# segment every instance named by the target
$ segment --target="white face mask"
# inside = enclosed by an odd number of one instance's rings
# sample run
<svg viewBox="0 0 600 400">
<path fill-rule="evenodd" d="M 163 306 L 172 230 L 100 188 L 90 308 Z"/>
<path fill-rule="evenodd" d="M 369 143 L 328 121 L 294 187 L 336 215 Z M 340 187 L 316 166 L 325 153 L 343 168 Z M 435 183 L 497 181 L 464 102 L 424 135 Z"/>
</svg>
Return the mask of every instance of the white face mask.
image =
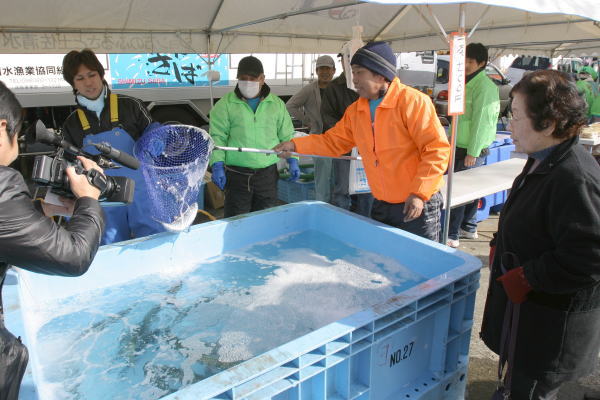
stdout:
<svg viewBox="0 0 600 400">
<path fill-rule="evenodd" d="M 250 99 L 257 97 L 259 93 L 260 87 L 260 85 L 258 81 L 247 81 L 239 80 L 238 83 L 238 87 L 240 91 L 245 98 Z"/>
</svg>

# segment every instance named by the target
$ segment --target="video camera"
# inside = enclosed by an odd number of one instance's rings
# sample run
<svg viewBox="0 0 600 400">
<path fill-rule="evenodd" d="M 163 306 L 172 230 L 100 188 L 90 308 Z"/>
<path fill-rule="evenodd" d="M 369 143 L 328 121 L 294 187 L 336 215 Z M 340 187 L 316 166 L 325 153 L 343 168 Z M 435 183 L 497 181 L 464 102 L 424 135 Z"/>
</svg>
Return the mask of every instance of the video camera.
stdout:
<svg viewBox="0 0 600 400">
<path fill-rule="evenodd" d="M 134 194 L 135 180 L 122 176 L 111 176 L 105 175 L 94 169 L 86 171 L 76 156 L 82 156 L 94 160 L 102 169 L 120 168 L 112 160 L 132 169 L 139 169 L 139 161 L 131 155 L 115 149 L 106 143 L 93 144 L 101 154 L 93 155 L 86 152 L 66 141 L 52 131 L 48 130 L 42 122 L 38 120 L 34 129 L 27 133 L 28 142 L 34 142 L 46 144 L 54 147 L 55 151 L 49 155 L 35 155 L 32 174 L 32 180 L 41 186 L 49 187 L 52 192 L 61 196 L 73 198 L 74 196 L 70 188 L 68 177 L 65 172 L 67 167 L 74 166 L 77 173 L 86 175 L 89 183 L 100 190 L 100 201 L 127 203 L 132 203 Z"/>
</svg>

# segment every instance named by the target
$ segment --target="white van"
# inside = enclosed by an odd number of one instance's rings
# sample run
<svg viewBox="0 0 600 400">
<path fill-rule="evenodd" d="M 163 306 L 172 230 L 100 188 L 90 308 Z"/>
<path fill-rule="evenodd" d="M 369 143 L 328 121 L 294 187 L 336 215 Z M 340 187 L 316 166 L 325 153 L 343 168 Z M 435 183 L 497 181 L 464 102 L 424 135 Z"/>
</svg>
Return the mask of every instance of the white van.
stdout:
<svg viewBox="0 0 600 400">
<path fill-rule="evenodd" d="M 571 75 L 576 79 L 576 76 L 579 71 L 584 65 L 583 59 L 577 58 L 557 57 L 559 58 L 553 58 L 552 63 L 552 68 L 560 71 L 565 72 Z"/>
<path fill-rule="evenodd" d="M 511 81 L 513 85 L 519 81 L 525 73 L 541 69 L 555 69 L 569 74 L 576 79 L 576 75 L 583 66 L 585 64 L 581 58 L 559 57 L 553 58 L 534 56 L 521 56 L 516 58 L 508 69 L 506 75 Z"/>
<path fill-rule="evenodd" d="M 514 86 L 519 81 L 525 73 L 537 70 L 544 69 L 550 69 L 552 65 L 551 59 L 547 57 L 531 56 L 520 56 L 515 59 L 507 70 L 506 76 Z"/>
<path fill-rule="evenodd" d="M 434 51 L 422 51 L 418 52 L 402 53 L 397 54 L 397 66 L 398 64 L 397 74 L 401 82 L 406 85 L 413 87 L 432 97 L 435 78 L 436 63 L 437 55 Z"/>
</svg>

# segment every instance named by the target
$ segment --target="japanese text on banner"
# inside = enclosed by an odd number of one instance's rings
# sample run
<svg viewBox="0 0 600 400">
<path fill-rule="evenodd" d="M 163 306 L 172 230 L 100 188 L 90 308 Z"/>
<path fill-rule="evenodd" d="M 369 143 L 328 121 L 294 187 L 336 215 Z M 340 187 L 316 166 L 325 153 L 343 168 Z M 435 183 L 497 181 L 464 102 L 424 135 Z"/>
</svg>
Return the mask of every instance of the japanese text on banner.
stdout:
<svg viewBox="0 0 600 400">
<path fill-rule="evenodd" d="M 464 113 L 465 95 L 465 63 L 466 41 L 466 36 L 463 34 L 452 33 L 450 41 L 450 77 L 448 103 L 448 115 L 459 115 Z"/>
</svg>

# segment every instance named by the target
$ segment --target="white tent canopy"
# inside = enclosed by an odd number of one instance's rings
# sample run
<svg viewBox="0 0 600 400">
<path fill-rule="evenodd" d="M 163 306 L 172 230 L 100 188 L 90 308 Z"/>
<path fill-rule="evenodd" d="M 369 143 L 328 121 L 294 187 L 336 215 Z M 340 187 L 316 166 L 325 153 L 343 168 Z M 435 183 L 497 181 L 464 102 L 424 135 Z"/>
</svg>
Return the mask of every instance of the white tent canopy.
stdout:
<svg viewBox="0 0 600 400">
<path fill-rule="evenodd" d="M 86 0 L 4 0 L 0 17 L 0 53 L 64 53 L 73 49 L 88 47 L 100 53 L 177 52 L 213 53 L 286 52 L 322 53 L 338 52 L 342 44 L 352 38 L 352 25 L 362 25 L 364 41 L 376 39 L 389 41 L 396 52 L 447 49 L 439 25 L 448 33 L 458 29 L 459 2 L 435 0 L 415 1 L 295 0 L 178 0 L 167 2 L 160 0 L 105 0 L 101 2 Z M 600 8 L 597 0 L 497 0 L 493 1 L 466 1 L 466 31 L 476 28 L 470 40 L 515 53 L 562 54 L 580 50 L 587 55 L 600 53 Z"/>
</svg>

